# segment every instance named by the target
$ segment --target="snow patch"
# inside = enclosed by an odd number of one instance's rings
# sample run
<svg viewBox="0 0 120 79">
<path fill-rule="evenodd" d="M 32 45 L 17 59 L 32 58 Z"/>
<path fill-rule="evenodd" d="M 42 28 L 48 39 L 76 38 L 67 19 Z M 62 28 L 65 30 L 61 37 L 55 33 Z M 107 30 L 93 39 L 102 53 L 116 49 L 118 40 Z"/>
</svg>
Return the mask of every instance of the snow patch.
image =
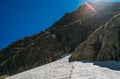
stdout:
<svg viewBox="0 0 120 79">
<path fill-rule="evenodd" d="M 67 54 L 68 55 L 61 56 L 64 58 L 60 58 L 62 59 L 56 61 L 49 64 L 44 65 L 27 71 L 11 76 L 7 78 L 4 79 L 120 79 L 120 62 L 113 61 L 99 62 L 91 62 L 87 61 L 89 62 L 78 61 L 72 62 L 68 62 L 68 58 L 71 56 Z M 116 68 L 117 66 L 117 69 L 112 69 L 113 67 Z"/>
</svg>

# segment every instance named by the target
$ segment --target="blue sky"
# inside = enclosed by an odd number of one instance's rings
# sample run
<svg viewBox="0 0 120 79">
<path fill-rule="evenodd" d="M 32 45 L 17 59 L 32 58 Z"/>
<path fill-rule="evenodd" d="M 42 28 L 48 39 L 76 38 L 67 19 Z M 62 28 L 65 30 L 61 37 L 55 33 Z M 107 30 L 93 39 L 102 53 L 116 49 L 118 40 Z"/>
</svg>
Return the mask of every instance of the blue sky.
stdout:
<svg viewBox="0 0 120 79">
<path fill-rule="evenodd" d="M 87 1 L 120 1 L 120 0 L 0 0 L 0 49 L 6 47 L 13 42 L 15 42 L 17 40 L 26 36 L 30 36 L 34 34 L 39 33 L 41 31 L 43 31 L 49 27 L 58 20 L 67 12 L 71 12 L 76 10 L 80 5 L 85 3 Z"/>
</svg>

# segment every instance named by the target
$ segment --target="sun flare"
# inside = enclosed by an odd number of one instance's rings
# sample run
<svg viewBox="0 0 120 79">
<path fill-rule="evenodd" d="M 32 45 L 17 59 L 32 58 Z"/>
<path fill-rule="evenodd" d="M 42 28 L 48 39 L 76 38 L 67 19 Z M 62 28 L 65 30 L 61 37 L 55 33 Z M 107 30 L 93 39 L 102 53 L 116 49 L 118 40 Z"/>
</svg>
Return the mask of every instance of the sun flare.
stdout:
<svg viewBox="0 0 120 79">
<path fill-rule="evenodd" d="M 93 7 L 89 4 L 86 2 L 85 1 L 85 5 L 91 10 L 96 13 L 96 10 L 93 8 L 95 7 Z"/>
</svg>

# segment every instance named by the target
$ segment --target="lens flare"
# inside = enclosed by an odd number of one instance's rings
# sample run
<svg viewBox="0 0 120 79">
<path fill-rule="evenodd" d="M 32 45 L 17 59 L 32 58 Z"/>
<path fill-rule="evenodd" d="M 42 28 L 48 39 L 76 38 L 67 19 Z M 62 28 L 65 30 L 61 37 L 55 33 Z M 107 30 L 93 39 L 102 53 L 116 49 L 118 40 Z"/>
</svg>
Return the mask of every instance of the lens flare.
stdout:
<svg viewBox="0 0 120 79">
<path fill-rule="evenodd" d="M 86 2 L 85 1 L 85 5 L 91 10 L 96 13 L 96 11 L 91 5 Z"/>
</svg>

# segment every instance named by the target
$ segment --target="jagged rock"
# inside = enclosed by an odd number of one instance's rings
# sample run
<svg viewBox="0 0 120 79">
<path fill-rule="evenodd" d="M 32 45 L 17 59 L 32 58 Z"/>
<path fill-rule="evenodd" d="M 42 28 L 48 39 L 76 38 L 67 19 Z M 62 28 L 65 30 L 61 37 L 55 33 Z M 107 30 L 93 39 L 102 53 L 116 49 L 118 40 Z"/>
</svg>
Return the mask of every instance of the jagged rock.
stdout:
<svg viewBox="0 0 120 79">
<path fill-rule="evenodd" d="M 99 28 L 93 33 L 89 36 L 87 40 L 82 43 L 76 48 L 74 52 L 70 58 L 70 60 L 98 60 L 102 61 L 107 60 L 119 60 L 120 62 L 120 14 L 119 14 L 115 16 L 109 21 L 104 25 Z"/>
<path fill-rule="evenodd" d="M 51 56 L 53 60 L 53 61 L 59 59 L 61 56 L 62 55 L 66 53 L 71 52 L 82 42 L 86 40 L 89 35 L 93 32 L 100 26 L 104 24 L 115 15 L 119 13 L 120 9 L 120 3 L 105 3 L 101 2 L 103 3 L 89 3 L 94 6 L 97 11 L 97 13 L 92 12 L 89 8 L 84 5 L 79 7 L 78 10 L 71 13 L 67 13 L 58 21 L 50 27 L 50 28 L 35 35 L 29 36 L 31 37 L 26 37 L 15 42 L 10 45 L 6 48 L 1 51 L 0 52 L 0 75 L 10 75 L 14 74 L 30 69 L 41 65 L 46 64 L 45 59 L 47 57 Z M 100 9 L 100 7 L 104 7 L 104 9 Z"/>
</svg>

